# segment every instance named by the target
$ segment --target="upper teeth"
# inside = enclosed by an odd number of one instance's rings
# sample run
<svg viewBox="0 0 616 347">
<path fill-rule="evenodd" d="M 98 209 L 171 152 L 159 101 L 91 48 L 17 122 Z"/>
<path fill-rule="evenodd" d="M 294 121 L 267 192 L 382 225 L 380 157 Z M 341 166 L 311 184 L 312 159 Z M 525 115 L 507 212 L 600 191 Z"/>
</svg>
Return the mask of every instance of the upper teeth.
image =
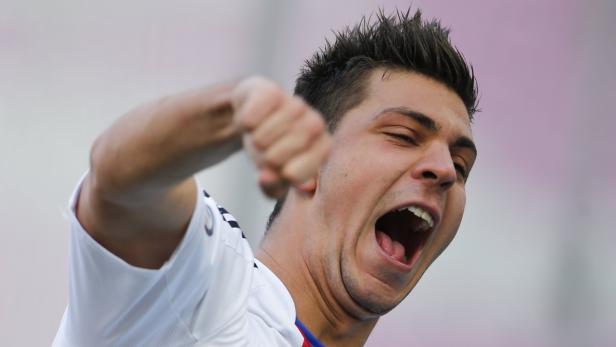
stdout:
<svg viewBox="0 0 616 347">
<path fill-rule="evenodd" d="M 412 213 L 416 216 L 420 218 L 425 221 L 428 227 L 431 228 L 434 226 L 434 222 L 430 214 L 422 208 L 421 207 L 413 206 L 403 208 L 399 210 L 403 210 L 405 209 Z"/>
</svg>

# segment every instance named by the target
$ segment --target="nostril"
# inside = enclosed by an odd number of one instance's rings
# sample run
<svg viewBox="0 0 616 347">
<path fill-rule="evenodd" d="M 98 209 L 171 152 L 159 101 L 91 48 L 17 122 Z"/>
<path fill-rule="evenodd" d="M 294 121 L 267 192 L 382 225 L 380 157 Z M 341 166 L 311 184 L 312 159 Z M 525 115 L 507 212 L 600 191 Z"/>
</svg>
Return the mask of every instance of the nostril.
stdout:
<svg viewBox="0 0 616 347">
<path fill-rule="evenodd" d="M 440 175 L 436 174 L 436 172 L 430 170 L 426 170 L 422 172 L 422 177 L 425 179 L 429 180 L 434 181 L 434 183 L 439 185 L 442 189 L 446 190 L 447 189 L 453 185 L 454 181 L 453 179 L 449 179 L 448 175 Z"/>
<path fill-rule="evenodd" d="M 430 171 L 425 171 L 421 173 L 424 178 L 431 179 L 437 179 L 438 177 L 434 172 Z"/>
</svg>

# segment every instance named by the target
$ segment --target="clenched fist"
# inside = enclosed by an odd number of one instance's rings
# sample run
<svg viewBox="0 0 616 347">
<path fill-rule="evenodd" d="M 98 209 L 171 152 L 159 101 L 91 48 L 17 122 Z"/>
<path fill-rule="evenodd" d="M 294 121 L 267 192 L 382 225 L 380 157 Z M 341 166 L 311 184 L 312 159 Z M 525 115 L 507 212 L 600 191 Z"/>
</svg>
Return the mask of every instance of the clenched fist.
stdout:
<svg viewBox="0 0 616 347">
<path fill-rule="evenodd" d="M 235 113 L 234 119 L 243 132 L 243 141 L 245 149 L 256 165 L 259 172 L 259 183 L 264 193 L 271 197 L 278 198 L 282 196 L 290 185 L 306 190 L 314 189 L 316 173 L 330 151 L 331 140 L 322 116 L 308 105 L 299 97 L 287 94 L 273 82 L 260 77 L 251 77 L 241 82 L 232 93 L 232 103 Z"/>
</svg>

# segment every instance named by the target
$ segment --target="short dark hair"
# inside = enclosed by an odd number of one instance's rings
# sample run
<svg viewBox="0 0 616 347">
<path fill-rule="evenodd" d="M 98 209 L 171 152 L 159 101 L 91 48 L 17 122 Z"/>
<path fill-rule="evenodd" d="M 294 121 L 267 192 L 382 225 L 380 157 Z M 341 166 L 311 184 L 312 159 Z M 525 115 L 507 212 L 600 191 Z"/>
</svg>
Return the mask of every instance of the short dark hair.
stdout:
<svg viewBox="0 0 616 347">
<path fill-rule="evenodd" d="M 300 96 L 309 104 L 323 114 L 331 132 L 335 131 L 338 122 L 344 113 L 361 103 L 365 93 L 366 80 L 370 72 L 377 68 L 415 72 L 431 78 L 442 83 L 456 93 L 464 103 L 471 122 L 477 109 L 477 84 L 472 67 L 452 44 L 449 39 L 449 29 L 442 26 L 438 20 L 423 21 L 420 9 L 411 16 L 410 10 L 403 12 L 397 11 L 389 17 L 379 10 L 373 23 L 372 17 L 363 17 L 357 25 L 335 33 L 335 39 L 333 44 L 328 40 L 324 46 L 305 62 L 296 81 L 295 94 Z M 278 200 L 271 214 L 267 226 L 268 230 L 285 202 L 283 198 Z"/>
</svg>

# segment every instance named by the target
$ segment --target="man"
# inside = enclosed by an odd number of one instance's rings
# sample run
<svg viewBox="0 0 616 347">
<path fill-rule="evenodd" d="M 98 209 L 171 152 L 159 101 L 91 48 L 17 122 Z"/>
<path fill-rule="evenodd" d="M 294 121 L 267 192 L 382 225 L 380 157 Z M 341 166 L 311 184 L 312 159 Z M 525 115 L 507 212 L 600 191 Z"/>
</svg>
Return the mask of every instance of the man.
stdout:
<svg viewBox="0 0 616 347">
<path fill-rule="evenodd" d="M 472 70 L 448 40 L 448 32 L 436 22 L 423 22 L 419 12 L 388 17 L 380 13 L 373 24 L 366 20 L 342 33 L 309 61 L 297 81 L 295 96 L 287 95 L 276 84 L 259 77 L 190 91 L 163 98 L 129 112 L 101 135 L 91 149 L 91 167 L 71 200 L 72 217 L 69 303 L 54 344 L 58 346 L 171 346 L 197 345 L 218 346 L 363 346 L 379 317 L 393 308 L 406 297 L 432 262 L 451 242 L 460 224 L 465 203 L 465 183 L 476 156 L 470 124 L 476 105 L 476 85 Z M 203 191 L 192 175 L 221 161 L 242 148 L 249 153 L 259 173 L 259 185 L 267 195 L 279 198 L 263 242 L 254 256 L 234 218 Z"/>
</svg>

